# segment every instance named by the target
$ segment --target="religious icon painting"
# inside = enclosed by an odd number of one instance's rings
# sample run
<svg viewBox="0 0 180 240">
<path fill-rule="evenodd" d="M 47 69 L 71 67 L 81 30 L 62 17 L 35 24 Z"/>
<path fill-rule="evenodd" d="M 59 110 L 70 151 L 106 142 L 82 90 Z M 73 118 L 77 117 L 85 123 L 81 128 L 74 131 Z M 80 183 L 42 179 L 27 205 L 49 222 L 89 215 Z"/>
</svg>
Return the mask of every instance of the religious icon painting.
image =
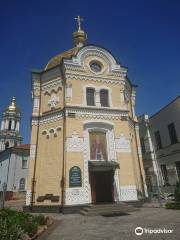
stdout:
<svg viewBox="0 0 180 240">
<path fill-rule="evenodd" d="M 98 131 L 94 132 L 90 132 L 90 156 L 91 160 L 107 160 L 107 146 L 106 137 L 106 133 L 102 132 L 97 132 Z"/>
</svg>

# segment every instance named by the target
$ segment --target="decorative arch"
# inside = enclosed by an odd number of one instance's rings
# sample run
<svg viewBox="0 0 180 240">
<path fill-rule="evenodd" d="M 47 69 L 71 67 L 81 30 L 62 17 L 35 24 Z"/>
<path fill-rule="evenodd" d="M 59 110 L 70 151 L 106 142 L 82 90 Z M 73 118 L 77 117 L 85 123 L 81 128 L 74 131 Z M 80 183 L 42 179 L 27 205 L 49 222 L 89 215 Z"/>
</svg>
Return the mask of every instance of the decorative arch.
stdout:
<svg viewBox="0 0 180 240">
<path fill-rule="evenodd" d="M 21 178 L 19 182 L 19 190 L 24 191 L 25 189 L 25 178 Z"/>
<path fill-rule="evenodd" d="M 85 57 L 90 56 L 96 56 L 102 58 L 109 66 L 110 71 L 116 70 L 120 70 L 120 64 L 118 64 L 116 60 L 112 54 L 107 50 L 101 47 L 97 46 L 89 45 L 90 46 L 86 46 L 79 50 L 79 51 L 76 56 L 77 57 L 73 57 L 73 62 L 79 63 L 82 67 Z"/>
</svg>

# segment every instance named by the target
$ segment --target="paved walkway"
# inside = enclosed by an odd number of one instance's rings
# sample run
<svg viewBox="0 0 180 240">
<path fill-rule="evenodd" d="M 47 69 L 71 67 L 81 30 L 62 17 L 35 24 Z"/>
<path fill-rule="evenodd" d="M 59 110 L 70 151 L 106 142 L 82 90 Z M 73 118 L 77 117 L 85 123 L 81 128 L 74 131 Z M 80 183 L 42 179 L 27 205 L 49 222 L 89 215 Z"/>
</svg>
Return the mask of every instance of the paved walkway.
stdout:
<svg viewBox="0 0 180 240">
<path fill-rule="evenodd" d="M 180 211 L 176 210 L 167 210 L 163 208 L 155 208 L 145 207 L 140 209 L 140 211 L 133 212 L 128 215 L 112 217 L 104 217 L 100 216 L 90 217 L 85 217 L 78 214 L 63 215 L 61 214 L 48 214 L 58 221 L 48 229 L 40 238 L 40 240 L 126 240 L 143 239 L 164 240 L 168 239 L 175 240 L 180 240 Z M 150 229 L 160 229 L 173 230 L 173 233 L 144 233 L 140 236 L 136 235 L 134 229 L 139 226 L 142 227 L 144 232 L 146 230 L 143 228 Z"/>
</svg>

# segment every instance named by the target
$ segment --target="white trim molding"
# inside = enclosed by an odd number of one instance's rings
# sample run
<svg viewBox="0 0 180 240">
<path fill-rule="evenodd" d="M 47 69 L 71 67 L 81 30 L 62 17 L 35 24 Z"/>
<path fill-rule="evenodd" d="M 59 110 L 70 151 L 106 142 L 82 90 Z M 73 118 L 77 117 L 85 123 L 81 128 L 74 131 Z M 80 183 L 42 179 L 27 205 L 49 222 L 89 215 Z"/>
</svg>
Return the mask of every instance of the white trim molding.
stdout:
<svg viewBox="0 0 180 240">
<path fill-rule="evenodd" d="M 30 159 L 34 159 L 35 157 L 36 148 L 36 144 L 31 144 L 30 149 Z"/>
<path fill-rule="evenodd" d="M 89 198 L 89 193 L 86 188 L 82 187 L 83 188 L 66 188 L 65 191 L 65 205 L 75 205 L 86 204 L 90 203 Z"/>
<path fill-rule="evenodd" d="M 137 190 L 135 185 L 128 185 L 124 186 L 120 186 L 120 201 L 136 201 L 138 200 L 137 195 Z"/>
<path fill-rule="evenodd" d="M 32 193 L 30 190 L 27 190 L 26 193 L 26 206 L 30 206 L 31 203 Z"/>
<path fill-rule="evenodd" d="M 127 152 L 127 153 L 131 152 L 131 143 L 130 139 L 126 138 L 123 133 L 121 133 L 119 138 L 117 138 L 115 139 L 116 151 L 119 152 Z"/>
<path fill-rule="evenodd" d="M 69 152 L 82 152 L 83 150 L 83 138 L 80 138 L 75 130 L 72 135 L 72 137 L 66 138 L 66 151 Z"/>
</svg>

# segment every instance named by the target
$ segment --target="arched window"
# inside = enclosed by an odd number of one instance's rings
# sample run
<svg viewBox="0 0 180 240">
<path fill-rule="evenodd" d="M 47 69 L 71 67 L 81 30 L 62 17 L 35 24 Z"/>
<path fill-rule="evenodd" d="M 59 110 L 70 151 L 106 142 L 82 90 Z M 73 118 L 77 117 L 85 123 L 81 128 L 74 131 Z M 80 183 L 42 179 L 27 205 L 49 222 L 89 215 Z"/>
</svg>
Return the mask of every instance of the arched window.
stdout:
<svg viewBox="0 0 180 240">
<path fill-rule="evenodd" d="M 86 88 L 86 97 L 87 105 L 90 106 L 94 106 L 95 104 L 95 89 L 93 88 Z"/>
<path fill-rule="evenodd" d="M 10 120 L 9 119 L 8 130 L 11 130 L 12 121 Z"/>
<path fill-rule="evenodd" d="M 109 101 L 108 90 L 106 89 L 101 89 L 100 92 L 100 100 L 101 106 L 106 107 L 110 106 L 109 105 Z"/>
<path fill-rule="evenodd" d="M 9 142 L 6 142 L 5 145 L 5 149 L 9 148 Z"/>
<path fill-rule="evenodd" d="M 21 178 L 19 182 L 19 190 L 23 191 L 24 189 L 25 191 L 25 178 Z"/>
</svg>

